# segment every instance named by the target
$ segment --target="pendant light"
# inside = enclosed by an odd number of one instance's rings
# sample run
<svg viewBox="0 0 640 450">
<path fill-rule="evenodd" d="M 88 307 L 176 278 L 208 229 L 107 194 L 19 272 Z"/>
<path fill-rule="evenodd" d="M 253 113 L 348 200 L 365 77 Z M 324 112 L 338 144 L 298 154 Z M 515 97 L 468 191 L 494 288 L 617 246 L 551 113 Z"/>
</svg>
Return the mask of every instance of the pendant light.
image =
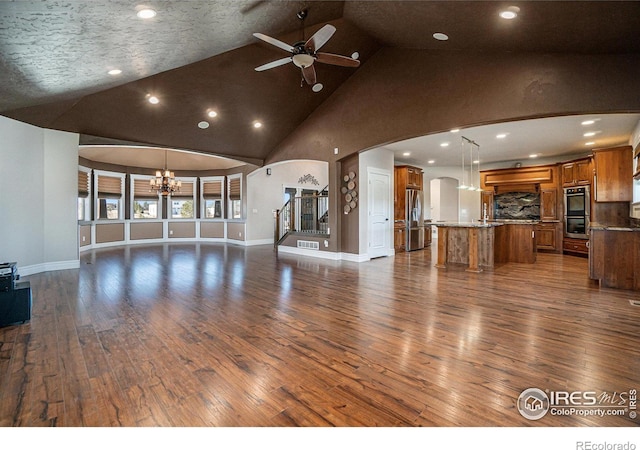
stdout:
<svg viewBox="0 0 640 450">
<path fill-rule="evenodd" d="M 466 138 L 462 137 L 461 146 L 461 155 L 462 165 L 461 184 L 456 188 L 461 189 L 468 189 L 468 187 L 466 184 L 465 158 L 465 149 L 464 147 Z"/>
</svg>

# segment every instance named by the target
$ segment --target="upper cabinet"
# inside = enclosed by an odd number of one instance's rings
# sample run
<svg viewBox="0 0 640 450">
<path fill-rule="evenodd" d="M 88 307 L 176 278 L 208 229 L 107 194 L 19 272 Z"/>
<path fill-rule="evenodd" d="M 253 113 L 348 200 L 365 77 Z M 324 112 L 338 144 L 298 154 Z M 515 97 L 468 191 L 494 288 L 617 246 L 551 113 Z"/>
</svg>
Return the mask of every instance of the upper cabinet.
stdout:
<svg viewBox="0 0 640 450">
<path fill-rule="evenodd" d="M 553 221 L 558 220 L 558 194 L 556 189 L 543 189 L 540 194 L 540 219 L 543 221 Z"/>
<path fill-rule="evenodd" d="M 409 189 L 415 189 L 422 190 L 423 186 L 423 172 L 421 168 L 410 166 L 395 166 L 396 185 L 398 188 Z"/>
<path fill-rule="evenodd" d="M 591 184 L 593 171 L 591 158 L 586 158 L 566 163 L 562 165 L 562 178 L 563 186 L 566 187 Z"/>
<path fill-rule="evenodd" d="M 627 202 L 632 200 L 632 178 L 633 172 L 632 149 L 630 145 L 608 149 L 594 150 L 594 167 L 595 169 L 593 194 L 596 202 Z"/>
</svg>

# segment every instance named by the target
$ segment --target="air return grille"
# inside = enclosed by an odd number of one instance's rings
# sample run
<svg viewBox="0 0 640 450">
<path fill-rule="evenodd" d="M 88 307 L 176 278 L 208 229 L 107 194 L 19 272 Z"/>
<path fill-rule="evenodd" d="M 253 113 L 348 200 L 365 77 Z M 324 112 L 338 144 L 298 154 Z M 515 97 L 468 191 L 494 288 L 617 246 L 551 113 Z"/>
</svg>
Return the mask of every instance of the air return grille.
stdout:
<svg viewBox="0 0 640 450">
<path fill-rule="evenodd" d="M 307 249 L 314 250 L 319 250 L 319 243 L 314 241 L 311 241 L 297 240 L 297 248 Z"/>
</svg>

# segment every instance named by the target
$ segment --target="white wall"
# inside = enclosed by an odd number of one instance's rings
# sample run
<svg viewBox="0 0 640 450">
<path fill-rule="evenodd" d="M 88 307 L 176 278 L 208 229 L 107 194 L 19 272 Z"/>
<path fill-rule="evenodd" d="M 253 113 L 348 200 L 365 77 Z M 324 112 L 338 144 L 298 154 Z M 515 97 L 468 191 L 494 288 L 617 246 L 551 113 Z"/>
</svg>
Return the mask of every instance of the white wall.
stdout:
<svg viewBox="0 0 640 450">
<path fill-rule="evenodd" d="M 458 187 L 458 180 L 450 177 L 440 177 L 430 180 L 430 207 L 431 219 L 434 221 L 459 221 L 460 217 L 459 198 L 461 193 Z"/>
<path fill-rule="evenodd" d="M 474 220 L 478 220 L 481 218 L 480 197 L 480 193 L 473 191 L 457 190 L 458 194 L 459 216 L 459 221 L 464 222 L 468 222 Z M 446 177 L 456 179 L 460 184 L 461 172 L 461 167 L 423 167 L 423 184 L 425 187 L 430 186 L 432 179 L 442 178 Z M 432 219 L 431 210 L 430 192 L 425 192 L 425 219 Z"/>
<path fill-rule="evenodd" d="M 389 196 L 390 202 L 389 208 L 391 216 L 389 222 L 389 255 L 393 254 L 393 245 L 394 179 L 394 153 L 381 147 L 360 153 L 359 158 L 359 172 L 356 179 L 358 186 L 357 191 L 358 191 L 359 237 L 359 255 L 366 255 L 368 252 L 369 231 L 368 190 L 368 169 L 371 168 L 379 169 L 390 174 L 390 192 Z"/>
<path fill-rule="evenodd" d="M 0 177 L 3 181 L 3 187 L 0 192 L 0 261 L 16 261 L 21 275 L 66 268 L 79 267 L 75 202 L 77 197 L 78 134 L 46 130 L 0 116 Z"/>
<path fill-rule="evenodd" d="M 283 205 L 284 187 L 296 187 L 304 189 L 321 189 L 328 185 L 329 170 L 328 163 L 323 161 L 301 160 L 296 160 L 277 163 L 257 169 L 247 176 L 247 206 L 246 237 L 249 244 L 273 243 L 274 231 L 274 221 L 273 210 L 280 209 Z M 300 178 L 308 174 L 312 175 L 318 182 L 318 186 L 310 183 L 299 183 Z M 271 175 L 267 175 L 267 168 L 271 169 Z"/>
</svg>

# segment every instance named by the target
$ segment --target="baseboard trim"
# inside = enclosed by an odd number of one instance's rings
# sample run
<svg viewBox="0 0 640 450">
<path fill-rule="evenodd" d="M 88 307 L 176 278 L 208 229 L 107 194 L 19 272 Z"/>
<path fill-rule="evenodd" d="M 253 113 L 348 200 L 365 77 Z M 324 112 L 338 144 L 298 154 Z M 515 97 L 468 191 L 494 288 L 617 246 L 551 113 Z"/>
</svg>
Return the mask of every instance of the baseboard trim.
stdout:
<svg viewBox="0 0 640 450">
<path fill-rule="evenodd" d="M 80 266 L 80 260 L 71 260 L 69 261 L 65 261 L 51 262 L 18 267 L 18 273 L 22 276 L 34 275 L 35 274 L 45 272 L 61 270 L 78 269 Z"/>
</svg>

